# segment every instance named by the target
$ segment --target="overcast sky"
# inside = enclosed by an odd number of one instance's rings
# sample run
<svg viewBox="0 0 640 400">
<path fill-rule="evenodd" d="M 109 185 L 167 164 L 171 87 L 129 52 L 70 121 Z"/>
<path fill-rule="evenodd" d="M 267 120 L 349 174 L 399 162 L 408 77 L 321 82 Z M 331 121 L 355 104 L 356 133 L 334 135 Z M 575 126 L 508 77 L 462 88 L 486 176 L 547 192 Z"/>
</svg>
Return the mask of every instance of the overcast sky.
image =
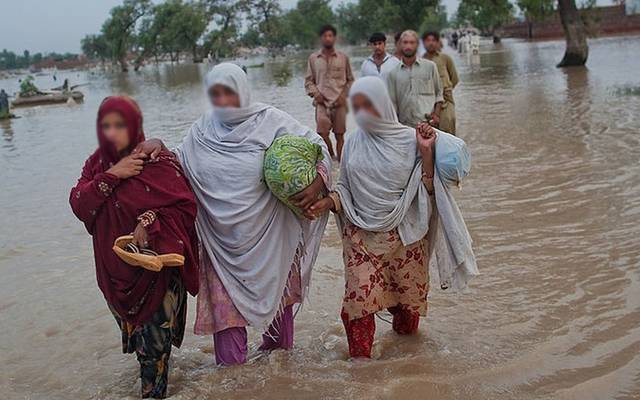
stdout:
<svg viewBox="0 0 640 400">
<path fill-rule="evenodd" d="M 80 39 L 90 33 L 97 33 L 112 7 L 121 3 L 121 0 L 1 0 L 0 31 L 0 49 L 4 48 L 17 52 L 27 49 L 33 53 L 54 51 L 61 52 L 80 52 Z M 457 7 L 459 0 L 441 0 L 446 7 L 449 14 L 453 13 Z M 287 8 L 293 7 L 298 0 L 281 0 L 282 7 Z M 332 0 L 332 5 L 337 5 L 346 0 Z M 609 3 L 611 0 L 599 0 L 598 3 Z"/>
</svg>

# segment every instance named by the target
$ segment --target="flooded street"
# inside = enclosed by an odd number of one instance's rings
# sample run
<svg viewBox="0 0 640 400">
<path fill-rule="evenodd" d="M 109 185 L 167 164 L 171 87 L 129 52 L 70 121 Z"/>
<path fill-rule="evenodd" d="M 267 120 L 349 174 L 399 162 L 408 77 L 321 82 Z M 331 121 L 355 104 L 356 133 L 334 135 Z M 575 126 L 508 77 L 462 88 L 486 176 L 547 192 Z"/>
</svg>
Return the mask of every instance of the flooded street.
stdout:
<svg viewBox="0 0 640 400">
<path fill-rule="evenodd" d="M 222 369 L 214 367 L 211 338 L 188 334 L 182 347 L 172 352 L 169 393 L 172 399 L 574 399 L 640 399 L 640 95 L 640 36 L 591 40 L 588 68 L 555 69 L 565 49 L 562 41 L 530 43 L 507 40 L 501 46 L 483 42 L 481 56 L 454 56 L 462 82 L 455 92 L 459 135 L 468 142 L 473 156 L 472 173 L 457 197 L 472 236 L 481 274 L 464 294 L 450 294 L 432 286 L 428 317 L 422 320 L 419 336 L 397 337 L 387 323 L 378 319 L 373 361 L 347 361 L 347 344 L 339 314 L 344 283 L 340 241 L 332 218 L 312 278 L 310 298 L 297 316 L 295 350 L 264 355 L 256 351 L 259 333 L 252 331 L 252 361 L 246 366 Z M 139 391 L 138 366 L 135 356 L 121 354 L 120 333 L 96 285 L 90 237 L 68 207 L 68 195 L 87 156 L 95 149 L 95 115 L 101 99 L 109 94 L 128 93 L 138 100 L 144 113 L 147 138 L 157 136 L 174 146 L 206 106 L 201 82 L 207 66 L 166 65 L 130 74 L 74 72 L 57 76 L 84 83 L 85 103 L 15 110 L 23 118 L 0 122 L 0 394 L 1 399 L 136 399 Z M 256 99 L 276 105 L 313 127 L 312 101 L 303 93 L 304 56 L 288 63 L 282 61 L 248 69 Z M 358 71 L 365 49 L 351 50 L 353 67 Z M 35 79 L 42 88 L 57 86 L 49 75 Z M 17 91 L 17 79 L 0 80 L 0 87 Z M 192 333 L 195 306 L 191 298 L 188 326 Z M 355 127 L 350 115 L 348 130 Z"/>
</svg>

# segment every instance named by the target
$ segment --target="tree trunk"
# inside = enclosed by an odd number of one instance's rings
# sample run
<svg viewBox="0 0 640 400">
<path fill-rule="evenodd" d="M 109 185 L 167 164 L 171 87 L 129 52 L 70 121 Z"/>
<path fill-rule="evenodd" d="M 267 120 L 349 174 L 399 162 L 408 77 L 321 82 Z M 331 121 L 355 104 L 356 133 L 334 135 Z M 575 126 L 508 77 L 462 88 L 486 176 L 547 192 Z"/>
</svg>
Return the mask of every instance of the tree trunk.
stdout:
<svg viewBox="0 0 640 400">
<path fill-rule="evenodd" d="M 198 56 L 198 50 L 197 45 L 194 44 L 192 48 L 192 53 L 193 63 L 200 63 L 202 62 L 202 58 Z"/>
<path fill-rule="evenodd" d="M 533 23 L 531 21 L 527 21 L 528 27 L 528 39 L 533 39 Z"/>
<path fill-rule="evenodd" d="M 121 69 L 122 72 L 128 72 L 128 64 L 126 58 L 126 56 L 124 56 L 120 58 L 119 62 Z"/>
<path fill-rule="evenodd" d="M 585 28 L 576 5 L 575 0 L 558 0 L 558 8 L 566 39 L 566 48 L 564 56 L 561 62 L 557 65 L 558 67 L 575 66 L 580 66 L 586 63 L 588 56 L 588 48 Z"/>
</svg>

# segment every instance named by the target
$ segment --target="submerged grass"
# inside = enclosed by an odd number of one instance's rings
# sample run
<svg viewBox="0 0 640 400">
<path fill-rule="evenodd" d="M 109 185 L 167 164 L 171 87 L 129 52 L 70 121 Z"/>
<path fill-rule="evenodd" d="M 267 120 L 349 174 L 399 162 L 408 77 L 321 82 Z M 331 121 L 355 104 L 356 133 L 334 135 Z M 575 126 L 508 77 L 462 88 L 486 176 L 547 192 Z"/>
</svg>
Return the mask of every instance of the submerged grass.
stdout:
<svg viewBox="0 0 640 400">
<path fill-rule="evenodd" d="M 624 87 L 619 87 L 615 88 L 614 92 L 616 95 L 627 96 L 640 96 L 640 86 L 628 86 Z"/>
</svg>

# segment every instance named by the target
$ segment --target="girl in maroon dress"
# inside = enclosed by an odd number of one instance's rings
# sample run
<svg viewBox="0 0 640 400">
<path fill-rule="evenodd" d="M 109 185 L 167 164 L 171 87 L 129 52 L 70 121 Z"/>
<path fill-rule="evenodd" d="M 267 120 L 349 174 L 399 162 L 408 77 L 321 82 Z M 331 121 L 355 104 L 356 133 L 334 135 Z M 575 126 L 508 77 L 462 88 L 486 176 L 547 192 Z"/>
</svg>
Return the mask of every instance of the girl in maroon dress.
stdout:
<svg viewBox="0 0 640 400">
<path fill-rule="evenodd" d="M 145 163 L 145 155 L 129 153 L 144 140 L 141 111 L 135 101 L 127 97 L 113 96 L 105 99 L 99 108 L 97 122 L 98 148 L 87 160 L 77 185 L 71 190 L 70 203 L 74 213 L 83 223 L 92 236 L 98 285 L 122 332 L 123 352 L 136 354 L 141 367 L 142 397 L 166 398 L 169 356 L 172 344 L 179 347 L 182 341 L 186 320 L 186 292 L 198 294 L 198 274 L 197 241 L 195 230 L 196 205 L 194 196 L 174 155 L 166 150 L 162 152 L 155 163 Z M 128 265 L 112 251 L 115 238 L 132 233 L 136 245 L 160 253 L 177 253 L 185 256 L 184 266 L 177 268 L 164 268 L 158 272 Z"/>
</svg>

